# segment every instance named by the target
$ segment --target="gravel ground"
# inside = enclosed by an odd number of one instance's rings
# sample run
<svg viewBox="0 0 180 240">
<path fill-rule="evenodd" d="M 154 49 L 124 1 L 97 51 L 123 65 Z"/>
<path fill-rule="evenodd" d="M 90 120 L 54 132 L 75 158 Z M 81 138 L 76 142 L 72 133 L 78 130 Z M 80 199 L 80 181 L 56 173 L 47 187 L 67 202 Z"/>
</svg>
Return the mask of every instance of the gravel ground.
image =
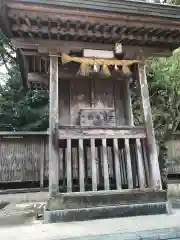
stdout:
<svg viewBox="0 0 180 240">
<path fill-rule="evenodd" d="M 120 233 L 128 233 L 148 230 L 152 232 L 156 229 L 164 229 L 171 228 L 169 229 L 180 227 L 180 200 L 173 201 L 173 214 L 169 215 L 165 215 L 143 216 L 113 219 L 98 220 L 82 222 L 61 223 L 53 224 L 43 224 L 43 220 L 35 220 L 36 212 L 41 210 L 45 204 L 48 197 L 47 193 L 30 193 L 26 194 L 11 194 L 0 196 L 1 203 L 7 201 L 12 202 L 0 210 L 0 235 L 1 239 L 10 240 L 22 239 L 29 240 L 58 240 L 78 237 L 109 234 L 109 239 L 121 239 Z M 81 240 L 89 240 L 89 237 Z M 100 239 L 98 236 L 96 239 Z"/>
<path fill-rule="evenodd" d="M 165 228 L 164 232 L 167 228 L 172 229 L 180 227 L 180 210 L 176 210 L 173 214 L 169 215 L 143 216 L 123 218 L 113 219 L 98 220 L 82 222 L 59 223 L 55 224 L 42 224 L 42 222 L 33 222 L 27 226 L 27 225 L 22 226 L 2 227 L 0 229 L 0 233 L 1 239 L 12 240 L 26 239 L 27 240 L 55 240 L 68 239 L 76 237 L 78 238 L 81 237 L 88 236 L 88 238 L 83 238 L 89 240 L 90 235 L 91 236 L 110 234 L 112 238 L 112 234 L 123 233 L 129 233 L 143 231 L 149 231 L 149 234 L 151 234 L 157 229 L 161 229 L 161 233 Z M 117 234 L 114 239 L 120 239 L 122 238 L 117 238 Z"/>
</svg>

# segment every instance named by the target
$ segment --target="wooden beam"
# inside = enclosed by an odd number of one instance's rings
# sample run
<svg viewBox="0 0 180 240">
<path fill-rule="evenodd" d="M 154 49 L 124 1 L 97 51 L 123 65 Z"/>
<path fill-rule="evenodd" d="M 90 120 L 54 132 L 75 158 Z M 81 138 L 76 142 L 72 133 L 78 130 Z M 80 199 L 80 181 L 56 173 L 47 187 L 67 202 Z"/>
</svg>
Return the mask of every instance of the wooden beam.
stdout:
<svg viewBox="0 0 180 240">
<path fill-rule="evenodd" d="M 103 50 L 98 50 L 88 49 L 84 49 L 83 52 L 83 56 L 89 58 L 101 58 L 110 59 L 114 58 L 114 53 L 113 51 Z"/>
<path fill-rule="evenodd" d="M 128 139 L 141 138 L 145 138 L 146 136 L 144 129 L 136 127 L 124 129 L 122 128 L 108 128 L 110 129 L 102 128 L 80 128 L 82 129 L 76 128 L 74 128 L 70 127 L 72 128 L 60 129 L 59 130 L 59 139 L 68 139 L 66 138 L 75 139 L 90 139 L 92 138 L 97 139 L 101 139 L 105 138 L 110 139 L 114 138 L 123 139 L 127 138 Z"/>
<path fill-rule="evenodd" d="M 15 132 L 7 131 L 9 132 L 1 131 L 0 132 L 0 136 L 5 137 L 7 136 L 11 137 L 15 136 L 13 137 L 20 136 L 48 136 L 48 133 L 50 132 L 46 131 L 39 132 L 33 131 L 35 132 L 27 131 L 19 131 Z"/>
<path fill-rule="evenodd" d="M 141 62 L 138 66 L 139 72 L 139 83 L 140 91 L 141 105 L 144 115 L 144 119 L 147 137 L 147 141 L 148 153 L 150 162 L 149 167 L 150 165 L 150 182 L 151 186 L 155 189 L 162 189 L 160 171 L 159 166 L 157 150 L 156 145 L 155 135 L 153 125 L 149 96 L 148 86 L 146 73 L 145 64 Z"/>
<path fill-rule="evenodd" d="M 73 50 L 76 51 L 80 51 L 83 49 L 106 50 L 113 51 L 114 47 L 114 44 L 91 43 L 87 42 L 77 41 L 47 40 L 36 40 L 30 39 L 14 38 L 11 40 L 14 47 L 19 48 L 25 49 L 38 50 L 40 53 L 49 54 L 52 48 L 57 50 L 58 53 L 68 53 Z M 127 45 L 123 45 L 124 60 L 125 59 L 140 59 L 143 57 L 147 58 L 150 56 L 169 56 L 173 55 L 171 49 L 165 48 L 164 48 L 162 52 L 162 48 L 154 47 L 142 47 L 135 45 L 136 46 Z"/>
<path fill-rule="evenodd" d="M 80 9 L 82 10 L 73 8 L 70 12 L 69 8 L 63 8 L 59 9 L 59 7 L 49 6 L 45 5 L 47 6 L 28 4 L 10 3 L 8 3 L 9 10 L 7 15 L 12 18 L 15 14 L 24 17 L 27 13 L 33 20 L 39 15 L 43 21 L 47 21 L 47 17 L 55 21 L 59 18 L 61 12 L 61 18 L 63 21 L 67 21 L 71 19 L 71 21 L 74 19 L 81 22 L 85 23 L 88 19 L 90 23 L 99 23 L 104 25 L 108 24 L 113 25 L 119 24 L 127 26 L 142 27 L 148 27 L 161 28 L 168 29 L 179 28 L 179 23 L 176 18 L 169 20 L 170 19 L 158 16 L 147 16 L 149 15 L 144 16 L 136 14 L 131 14 L 124 13 L 120 13 L 121 9 L 119 9 L 119 14 L 111 12 L 111 15 L 106 11 L 98 11 L 100 12 L 95 11 Z"/>
<path fill-rule="evenodd" d="M 77 32 L 76 28 L 72 27 L 68 30 L 67 26 L 60 29 L 56 26 L 51 26 L 51 20 L 48 20 L 48 25 L 44 25 L 39 29 L 38 25 L 32 25 L 30 29 L 29 25 L 23 24 L 19 26 L 20 25 L 14 24 L 12 26 L 12 32 L 16 32 L 20 31 L 26 33 L 36 34 L 38 35 L 39 33 L 44 34 L 48 34 L 50 40 L 52 35 L 56 35 L 57 36 L 59 34 L 66 37 L 71 36 L 71 38 L 78 36 L 82 38 L 95 39 L 96 41 L 100 38 L 104 38 L 104 41 L 107 42 L 106 39 L 111 39 L 115 41 L 122 41 L 124 44 L 128 39 L 132 42 L 138 42 L 142 44 L 147 42 L 153 44 L 157 44 L 161 43 L 173 45 L 173 44 L 177 46 L 179 42 L 178 43 L 178 39 L 174 38 L 168 37 L 165 38 L 163 35 L 159 36 L 153 35 L 155 36 L 149 36 L 148 33 L 142 35 L 137 33 L 136 35 L 130 34 L 129 33 L 125 34 L 120 34 L 115 32 L 113 35 L 109 32 L 104 29 L 106 27 L 102 27 L 104 30 L 94 33 L 92 29 L 90 29 L 87 31 L 81 31 L 83 30 L 79 28 Z"/>
<path fill-rule="evenodd" d="M 58 176 L 59 176 L 58 172 L 59 168 L 59 152 L 54 142 L 54 131 L 58 122 L 58 117 L 59 119 L 58 112 L 59 112 L 58 107 L 58 101 L 59 103 L 58 94 L 58 57 L 56 56 L 52 56 L 51 54 L 50 59 L 50 92 L 49 113 L 49 192 L 51 197 L 55 195 L 56 195 L 59 190 L 59 181 Z"/>
</svg>

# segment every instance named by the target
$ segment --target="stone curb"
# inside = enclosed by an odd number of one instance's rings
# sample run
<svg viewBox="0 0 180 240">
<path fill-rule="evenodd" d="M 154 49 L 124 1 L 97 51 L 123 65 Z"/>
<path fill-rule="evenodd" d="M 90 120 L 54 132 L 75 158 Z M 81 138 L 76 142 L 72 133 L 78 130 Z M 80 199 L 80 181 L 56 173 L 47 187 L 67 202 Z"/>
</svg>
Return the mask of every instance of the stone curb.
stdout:
<svg viewBox="0 0 180 240">
<path fill-rule="evenodd" d="M 78 239 L 79 240 L 171 240 L 169 239 L 173 240 L 177 239 L 178 240 L 180 239 L 180 228 L 167 228 L 163 229 L 160 229 L 144 231 L 133 233 L 117 233 L 104 235 L 88 236 L 84 237 L 80 237 L 68 238 L 70 240 L 70 239 L 74 240 Z"/>
<path fill-rule="evenodd" d="M 168 212 L 167 202 L 160 202 L 158 203 L 141 204 L 127 205 L 106 206 L 98 207 L 86 208 L 74 209 L 54 210 L 50 211 L 46 210 L 44 212 L 44 223 L 53 223 L 62 222 L 81 221 L 99 219 L 115 218 L 119 217 L 140 216 L 147 215 L 151 215 L 164 214 Z"/>
</svg>

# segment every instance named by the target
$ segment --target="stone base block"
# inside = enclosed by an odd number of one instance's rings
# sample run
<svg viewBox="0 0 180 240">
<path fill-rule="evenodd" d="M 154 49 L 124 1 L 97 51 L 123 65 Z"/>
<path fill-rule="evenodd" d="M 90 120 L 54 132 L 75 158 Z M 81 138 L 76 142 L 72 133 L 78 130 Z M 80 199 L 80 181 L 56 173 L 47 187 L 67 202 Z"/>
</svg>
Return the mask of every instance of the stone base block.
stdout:
<svg viewBox="0 0 180 240">
<path fill-rule="evenodd" d="M 146 189 L 142 190 L 138 189 L 133 189 L 131 190 L 127 190 L 119 191 L 115 190 L 107 191 L 82 192 L 71 193 L 57 194 L 57 196 L 53 198 L 50 198 L 47 202 L 46 210 L 52 211 L 53 210 L 57 210 L 87 208 L 99 207 L 108 206 L 124 205 L 145 204 L 162 202 L 166 202 L 167 200 L 167 196 L 166 192 L 161 190 L 159 191 L 154 191 L 150 189 Z"/>
<path fill-rule="evenodd" d="M 147 215 L 151 215 L 168 213 L 168 207 L 166 202 L 158 202 L 160 203 L 131 204 L 126 205 L 106 206 L 98 207 L 84 208 L 74 209 L 52 210 L 45 210 L 44 217 L 44 222 L 47 223 L 65 222 L 74 221 L 81 221 L 99 219 L 113 218 L 122 217 L 134 216 Z"/>
</svg>

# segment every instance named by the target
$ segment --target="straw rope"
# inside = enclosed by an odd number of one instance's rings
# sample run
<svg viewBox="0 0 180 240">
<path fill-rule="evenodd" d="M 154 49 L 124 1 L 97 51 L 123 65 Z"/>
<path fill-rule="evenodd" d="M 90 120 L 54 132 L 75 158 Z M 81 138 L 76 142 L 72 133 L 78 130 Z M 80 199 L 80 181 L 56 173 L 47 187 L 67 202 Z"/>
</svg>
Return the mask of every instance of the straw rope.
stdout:
<svg viewBox="0 0 180 240">
<path fill-rule="evenodd" d="M 136 63 L 140 62 L 136 60 L 126 60 L 108 59 L 96 59 L 88 58 L 76 57 L 72 57 L 68 55 L 64 54 L 63 53 L 61 57 L 62 63 L 63 64 L 65 64 L 71 62 L 75 62 L 80 63 L 80 68 L 78 72 L 79 75 L 88 76 L 90 72 L 90 66 L 96 65 L 97 66 L 102 66 L 101 69 L 100 73 L 108 77 L 109 76 L 111 76 L 111 73 L 108 66 L 116 66 L 115 69 L 116 71 L 120 71 L 119 70 L 117 66 L 122 66 L 122 71 L 126 74 L 130 74 L 131 72 L 129 68 L 129 66 L 130 66 L 135 63 Z"/>
<path fill-rule="evenodd" d="M 89 65 L 95 65 L 93 64 L 101 65 L 105 65 L 109 66 L 110 65 L 125 66 L 129 66 L 135 63 L 136 63 L 140 62 L 136 60 L 124 60 L 108 59 L 96 59 L 88 58 L 76 57 L 72 57 L 65 54 L 62 54 L 61 59 L 62 59 L 62 63 L 64 64 L 70 62 L 75 62 L 82 63 L 86 64 L 85 63 Z"/>
</svg>

